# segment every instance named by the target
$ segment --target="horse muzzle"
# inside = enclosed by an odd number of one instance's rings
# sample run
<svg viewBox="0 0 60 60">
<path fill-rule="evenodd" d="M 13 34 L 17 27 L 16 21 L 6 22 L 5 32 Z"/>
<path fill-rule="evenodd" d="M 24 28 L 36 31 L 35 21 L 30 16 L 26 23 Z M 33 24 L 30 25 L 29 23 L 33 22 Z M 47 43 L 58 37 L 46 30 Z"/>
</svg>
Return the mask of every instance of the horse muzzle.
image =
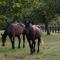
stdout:
<svg viewBox="0 0 60 60">
<path fill-rule="evenodd" d="M 5 46 L 5 44 L 2 44 L 2 46 Z"/>
</svg>

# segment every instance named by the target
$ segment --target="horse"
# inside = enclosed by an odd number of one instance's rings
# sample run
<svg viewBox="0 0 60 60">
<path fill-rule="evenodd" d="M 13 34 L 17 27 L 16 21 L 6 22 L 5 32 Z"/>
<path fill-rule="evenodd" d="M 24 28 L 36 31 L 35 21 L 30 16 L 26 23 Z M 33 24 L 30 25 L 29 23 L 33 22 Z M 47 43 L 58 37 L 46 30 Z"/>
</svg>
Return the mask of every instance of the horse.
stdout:
<svg viewBox="0 0 60 60">
<path fill-rule="evenodd" d="M 25 21 L 26 34 L 27 39 L 29 44 L 31 54 L 33 54 L 35 51 L 36 40 L 38 40 L 38 46 L 37 53 L 39 53 L 39 46 L 41 42 L 41 40 L 42 30 L 35 25 L 34 25 L 30 22 L 29 21 Z"/>
<path fill-rule="evenodd" d="M 20 48 L 21 37 L 20 39 L 22 33 L 23 39 L 23 49 L 25 46 L 25 32 L 24 34 L 25 29 L 25 25 L 21 22 L 18 22 L 16 21 L 8 25 L 8 28 L 7 26 L 3 34 L 1 34 L 2 36 L 2 46 L 6 46 L 5 45 L 7 34 L 9 36 L 12 46 L 13 50 L 15 47 L 15 37 L 18 37 L 19 45 L 18 43 L 18 48 Z"/>
</svg>

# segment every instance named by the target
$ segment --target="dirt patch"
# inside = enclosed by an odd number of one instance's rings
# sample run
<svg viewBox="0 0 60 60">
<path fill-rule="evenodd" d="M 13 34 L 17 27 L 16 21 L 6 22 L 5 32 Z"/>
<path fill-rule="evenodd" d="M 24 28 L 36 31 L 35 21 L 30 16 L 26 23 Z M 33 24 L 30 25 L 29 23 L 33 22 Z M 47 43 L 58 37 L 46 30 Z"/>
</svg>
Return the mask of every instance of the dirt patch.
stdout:
<svg viewBox="0 0 60 60">
<path fill-rule="evenodd" d="M 18 54 L 14 55 L 15 54 L 11 55 L 5 54 L 4 56 L 4 60 L 40 60 L 40 57 L 39 56 L 35 57 L 35 55 L 31 55 L 27 54 L 28 55 L 22 54 L 23 55 Z"/>
<path fill-rule="evenodd" d="M 17 54 L 19 55 L 9 55 L 5 54 L 4 57 L 6 60 L 9 60 L 7 59 L 12 60 L 23 60 L 27 57 L 26 56 L 22 55 Z"/>
</svg>

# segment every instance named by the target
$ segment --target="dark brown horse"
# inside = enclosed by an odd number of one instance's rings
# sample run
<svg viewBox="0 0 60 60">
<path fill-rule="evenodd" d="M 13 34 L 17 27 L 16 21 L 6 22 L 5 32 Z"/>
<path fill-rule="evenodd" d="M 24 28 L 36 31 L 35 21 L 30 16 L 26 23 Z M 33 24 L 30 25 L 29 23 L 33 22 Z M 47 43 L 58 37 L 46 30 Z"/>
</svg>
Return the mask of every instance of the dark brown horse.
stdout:
<svg viewBox="0 0 60 60">
<path fill-rule="evenodd" d="M 5 46 L 5 43 L 7 35 L 8 35 L 10 39 L 12 44 L 12 47 L 14 50 L 15 46 L 15 37 L 18 37 L 19 42 L 18 47 L 19 48 L 20 48 L 20 44 L 21 38 L 20 40 L 21 33 L 23 36 L 23 49 L 25 46 L 25 32 L 24 34 L 25 29 L 25 25 L 24 24 L 20 22 L 21 23 L 15 22 L 8 25 L 10 26 L 7 27 L 2 35 L 2 46 Z"/>
<path fill-rule="evenodd" d="M 41 42 L 41 36 L 42 32 L 37 26 L 33 25 L 28 21 L 25 21 L 26 34 L 27 38 L 27 39 L 29 43 L 31 54 L 35 52 L 35 47 L 36 41 L 34 40 L 38 39 L 38 48 L 37 53 L 39 53 L 39 46 Z"/>
</svg>

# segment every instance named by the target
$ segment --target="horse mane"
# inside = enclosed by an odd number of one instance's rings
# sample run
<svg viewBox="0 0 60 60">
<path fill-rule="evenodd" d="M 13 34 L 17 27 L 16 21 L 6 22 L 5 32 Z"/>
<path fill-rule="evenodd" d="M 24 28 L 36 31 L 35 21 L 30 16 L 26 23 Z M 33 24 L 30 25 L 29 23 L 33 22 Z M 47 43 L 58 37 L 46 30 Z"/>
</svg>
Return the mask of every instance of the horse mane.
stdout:
<svg viewBox="0 0 60 60">
<path fill-rule="evenodd" d="M 22 22 L 18 23 L 21 25 L 19 26 L 25 27 L 25 26 Z"/>
</svg>

